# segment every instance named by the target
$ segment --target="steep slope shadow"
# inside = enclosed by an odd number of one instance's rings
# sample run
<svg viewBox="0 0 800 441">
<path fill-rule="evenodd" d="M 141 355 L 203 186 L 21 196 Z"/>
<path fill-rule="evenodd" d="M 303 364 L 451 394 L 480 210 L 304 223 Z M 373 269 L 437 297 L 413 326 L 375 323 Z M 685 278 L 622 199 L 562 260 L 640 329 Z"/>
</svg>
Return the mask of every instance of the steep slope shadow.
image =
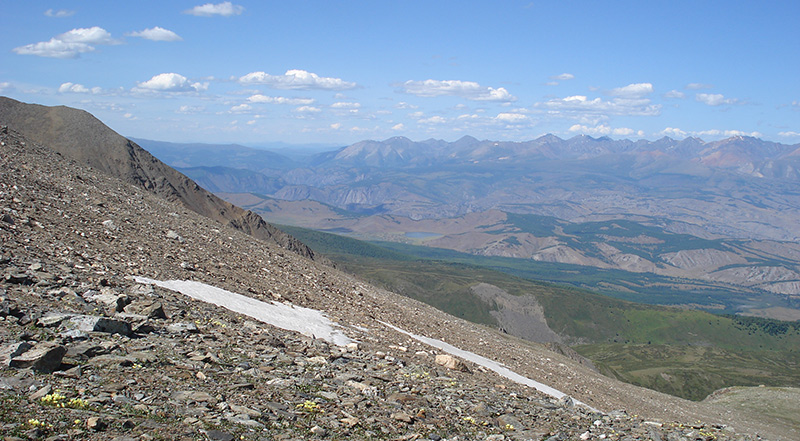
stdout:
<svg viewBox="0 0 800 441">
<path fill-rule="evenodd" d="M 86 111 L 63 106 L 51 107 L 24 103 L 5 97 L 0 97 L 0 124 L 6 125 L 36 142 L 47 146 L 67 157 L 90 166 L 124 181 L 144 188 L 171 201 L 178 201 L 193 211 L 223 224 L 231 226 L 254 237 L 272 242 L 296 253 L 314 259 L 314 252 L 302 242 L 267 223 L 258 215 L 229 203 L 201 188 L 192 180 L 168 166 L 134 143 L 118 134 Z"/>
</svg>

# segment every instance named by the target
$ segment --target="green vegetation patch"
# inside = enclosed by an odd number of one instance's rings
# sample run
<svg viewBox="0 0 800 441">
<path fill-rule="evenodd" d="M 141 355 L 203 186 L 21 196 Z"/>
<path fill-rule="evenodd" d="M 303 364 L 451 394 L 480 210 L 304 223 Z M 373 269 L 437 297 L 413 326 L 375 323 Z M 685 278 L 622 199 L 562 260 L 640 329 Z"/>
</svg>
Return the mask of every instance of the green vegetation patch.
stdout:
<svg viewBox="0 0 800 441">
<path fill-rule="evenodd" d="M 753 386 L 764 385 L 797 387 L 800 383 L 800 353 L 793 351 L 772 351 L 728 350 L 710 346 L 619 344 L 593 344 L 574 347 L 580 354 L 590 359 L 605 374 L 627 382 L 699 402 L 717 389 L 733 386 Z"/>
<path fill-rule="evenodd" d="M 731 310 L 732 298 L 741 301 L 748 297 L 743 293 L 714 291 L 712 287 L 657 276 L 598 270 L 586 267 L 546 264 L 515 259 L 479 257 L 447 250 L 392 243 L 366 243 L 334 235 L 287 227 L 286 230 L 326 255 L 342 267 L 376 285 L 419 300 L 459 317 L 490 326 L 499 325 L 491 313 L 498 306 L 484 302 L 472 293 L 471 287 L 479 283 L 489 283 L 517 296 L 532 295 L 542 305 L 548 326 L 572 344 L 578 352 L 590 359 L 606 374 L 624 381 L 690 399 L 700 400 L 716 389 L 737 385 L 753 385 L 800 386 L 800 324 L 750 317 L 712 314 L 704 311 L 638 303 L 599 294 L 575 287 L 531 280 L 540 273 L 560 280 L 573 279 L 606 283 L 632 290 L 616 294 L 632 299 L 667 300 L 684 303 L 718 302 L 728 306 L 721 311 Z M 680 291 L 681 286 L 694 291 Z"/>
</svg>

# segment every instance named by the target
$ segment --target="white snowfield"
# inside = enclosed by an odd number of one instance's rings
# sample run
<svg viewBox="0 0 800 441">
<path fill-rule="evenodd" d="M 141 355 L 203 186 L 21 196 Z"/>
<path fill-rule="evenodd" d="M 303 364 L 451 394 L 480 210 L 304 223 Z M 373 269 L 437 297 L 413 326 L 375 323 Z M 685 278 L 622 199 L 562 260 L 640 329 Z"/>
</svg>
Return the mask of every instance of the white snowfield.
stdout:
<svg viewBox="0 0 800 441">
<path fill-rule="evenodd" d="M 265 302 L 199 282 L 175 280 L 161 281 L 136 276 L 135 280 L 139 283 L 155 285 L 178 292 L 198 300 L 213 304 L 247 316 L 282 329 L 293 331 L 315 338 L 319 338 L 342 347 L 353 341 L 343 333 L 336 329 L 334 324 L 324 314 L 317 310 L 276 302 Z"/>
<path fill-rule="evenodd" d="M 135 277 L 136 283 L 151 284 L 175 291 L 196 299 L 213 304 L 250 317 L 279 328 L 297 332 L 341 346 L 354 342 L 342 332 L 334 328 L 338 326 L 332 322 L 321 312 L 313 309 L 275 302 L 265 302 L 199 282 L 175 280 L 163 281 L 140 277 Z M 413 334 L 386 322 L 379 322 L 384 325 L 428 345 L 481 366 L 515 382 L 528 386 L 557 399 L 565 397 L 564 393 L 516 373 L 499 363 L 474 353 L 461 349 L 439 340 Z M 573 400 L 576 405 L 582 405 L 592 410 L 595 409 L 577 400 Z"/>
<path fill-rule="evenodd" d="M 497 362 L 474 353 L 460 349 L 445 342 L 427 337 L 416 335 L 385 322 L 380 322 L 384 325 L 409 336 L 421 342 L 434 347 L 450 354 L 484 367 L 508 379 L 535 389 L 556 399 L 560 399 L 566 396 L 566 394 L 558 390 L 516 373 L 508 368 Z M 573 404 L 584 406 L 596 412 L 597 410 L 577 400 L 573 399 Z"/>
</svg>

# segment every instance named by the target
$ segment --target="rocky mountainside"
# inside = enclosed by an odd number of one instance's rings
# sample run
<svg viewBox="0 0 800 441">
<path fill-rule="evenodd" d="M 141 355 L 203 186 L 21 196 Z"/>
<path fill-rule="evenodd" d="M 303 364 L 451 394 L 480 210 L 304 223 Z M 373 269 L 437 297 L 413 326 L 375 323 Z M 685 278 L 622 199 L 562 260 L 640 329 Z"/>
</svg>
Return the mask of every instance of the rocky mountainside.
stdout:
<svg viewBox="0 0 800 441">
<path fill-rule="evenodd" d="M 48 107 L 23 103 L 4 97 L 0 97 L 0 122 L 23 134 L 32 140 L 46 145 L 63 155 L 127 182 L 141 187 L 169 200 L 180 202 L 193 211 L 224 224 L 228 224 L 255 237 L 276 242 L 287 248 L 306 256 L 313 257 L 313 252 L 300 242 L 263 221 L 258 215 L 235 206 L 199 187 L 195 182 L 168 166 L 134 143 L 116 133 L 87 112 L 66 107 Z"/>
<path fill-rule="evenodd" d="M 0 431 L 9 439 L 188 439 L 379 439 L 690 440 L 798 439 L 797 428 L 783 420 L 719 404 L 690 402 L 608 379 L 546 348 L 459 320 L 415 301 L 377 289 L 343 273 L 195 213 L 173 197 L 172 201 L 66 156 L 5 127 L 0 132 L 0 274 L 0 362 Z M 343 345 L 280 328 L 152 284 L 149 280 L 188 280 L 274 305 L 290 305 L 322 311 L 351 342 Z M 523 377 L 502 376 L 459 349 L 466 350 L 569 394 L 559 399 L 518 383 Z"/>
</svg>

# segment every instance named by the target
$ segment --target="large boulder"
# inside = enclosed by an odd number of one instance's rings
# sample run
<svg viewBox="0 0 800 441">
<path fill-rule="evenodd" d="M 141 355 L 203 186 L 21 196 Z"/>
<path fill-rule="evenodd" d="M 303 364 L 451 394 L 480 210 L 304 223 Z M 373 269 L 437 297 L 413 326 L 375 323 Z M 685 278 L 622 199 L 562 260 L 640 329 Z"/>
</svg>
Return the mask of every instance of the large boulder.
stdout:
<svg viewBox="0 0 800 441">
<path fill-rule="evenodd" d="M 36 371 L 44 373 L 52 373 L 60 367 L 63 358 L 67 351 L 66 347 L 50 342 L 42 342 L 21 354 L 11 358 L 9 366 L 15 368 L 30 368 Z"/>
</svg>

